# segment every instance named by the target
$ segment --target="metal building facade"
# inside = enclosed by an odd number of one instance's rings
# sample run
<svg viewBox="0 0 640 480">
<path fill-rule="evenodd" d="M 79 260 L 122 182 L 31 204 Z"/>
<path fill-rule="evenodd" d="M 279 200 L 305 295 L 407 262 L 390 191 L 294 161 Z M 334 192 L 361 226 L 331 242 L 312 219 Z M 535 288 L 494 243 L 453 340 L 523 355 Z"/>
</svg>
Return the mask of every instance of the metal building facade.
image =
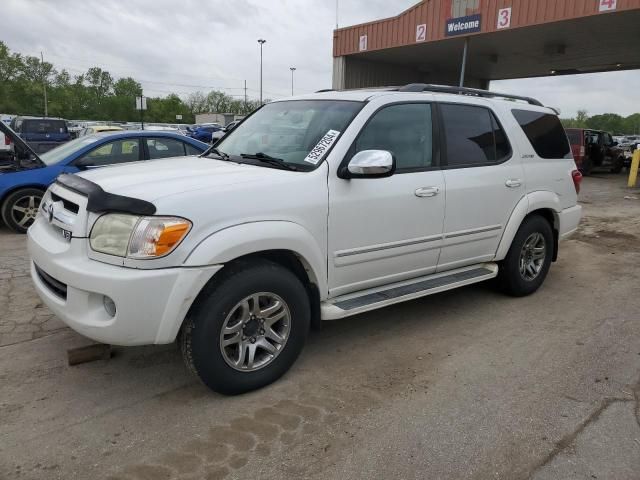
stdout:
<svg viewBox="0 0 640 480">
<path fill-rule="evenodd" d="M 553 71 L 578 70 L 577 63 L 586 64 L 590 71 L 606 71 L 617 65 L 621 68 L 640 68 L 640 0 L 424 0 L 395 17 L 334 30 L 333 54 L 334 58 L 334 88 L 348 88 L 379 85 L 409 81 L 438 81 L 442 83 L 453 83 L 456 78 L 464 38 L 470 38 L 472 60 L 475 54 L 483 56 L 486 64 L 494 63 L 494 68 L 471 68 L 469 85 L 482 86 L 492 79 L 543 75 Z M 540 66 L 536 68 L 509 70 L 504 63 L 516 59 L 519 51 L 513 47 L 519 47 L 524 56 L 531 55 Z M 457 20 L 479 20 L 479 29 L 460 32 L 447 31 L 451 22 Z M 589 61 L 588 54 L 580 52 L 580 45 L 588 45 L 597 59 Z M 508 8 L 508 26 L 499 26 L 500 16 L 504 14 Z M 607 54 L 612 58 L 610 65 L 605 61 Z M 619 34 L 624 42 L 615 39 Z M 596 45 L 595 40 L 604 45 Z"/>
</svg>

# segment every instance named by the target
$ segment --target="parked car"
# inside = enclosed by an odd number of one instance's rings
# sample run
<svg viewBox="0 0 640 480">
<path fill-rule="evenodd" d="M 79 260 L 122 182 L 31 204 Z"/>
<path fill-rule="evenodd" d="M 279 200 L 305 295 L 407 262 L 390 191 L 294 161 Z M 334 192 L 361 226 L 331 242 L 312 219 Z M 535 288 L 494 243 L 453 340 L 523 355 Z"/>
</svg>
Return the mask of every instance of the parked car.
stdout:
<svg viewBox="0 0 640 480">
<path fill-rule="evenodd" d="M 17 116 L 11 122 L 10 127 L 37 153 L 43 153 L 56 147 L 70 140 L 71 136 L 68 130 L 66 120 L 58 118 L 46 118 Z"/>
<path fill-rule="evenodd" d="M 241 120 L 237 120 L 232 122 L 231 122 L 223 128 L 220 130 L 214 131 L 212 134 L 212 138 L 211 143 L 214 143 L 218 141 L 231 131 L 239 124 Z"/>
<path fill-rule="evenodd" d="M 576 230 L 582 213 L 577 198 L 581 178 L 557 113 L 533 99 L 504 95 L 514 102 L 496 98 L 497 92 L 413 84 L 400 88 L 318 93 L 270 103 L 254 112 L 200 159 L 168 159 L 149 165 L 144 162 L 59 177 L 46 193 L 41 212 L 27 234 L 32 263 L 31 273 L 37 292 L 54 314 L 80 333 L 101 342 L 118 345 L 165 344 L 178 339 L 185 362 L 211 389 L 231 395 L 271 384 L 288 370 L 302 349 L 311 323 L 341 318 L 493 278 L 504 291 L 515 296 L 530 295 L 540 287 L 558 253 L 558 242 Z"/>
<path fill-rule="evenodd" d="M 91 168 L 141 160 L 154 160 L 170 156 L 175 157 L 201 154 L 209 146 L 203 143 L 177 134 L 165 132 L 123 132 L 94 134 L 78 138 L 45 153 L 38 155 L 8 127 L 0 124 L 0 128 L 6 137 L 12 138 L 15 146 L 11 162 L 0 169 L 0 213 L 5 224 L 15 232 L 24 233 L 32 223 L 37 213 L 40 202 L 46 188 L 62 173 L 73 173 Z"/>
<path fill-rule="evenodd" d="M 189 135 L 190 137 L 206 143 L 211 143 L 212 139 L 212 133 L 222 130 L 222 126 L 218 124 L 201 124 L 199 125 L 194 125 L 191 129 Z"/>
<path fill-rule="evenodd" d="M 108 125 L 92 125 L 85 128 L 80 132 L 79 137 L 90 135 L 98 133 L 111 132 L 118 132 L 123 131 L 123 127 Z"/>
<path fill-rule="evenodd" d="M 588 129 L 570 128 L 566 130 L 571 145 L 574 158 L 576 163 L 583 175 L 590 175 L 595 168 L 602 169 L 607 169 L 613 173 L 620 173 L 625 166 L 628 166 L 628 160 L 624 154 L 624 149 L 620 148 L 609 133 L 602 131 Z"/>
</svg>

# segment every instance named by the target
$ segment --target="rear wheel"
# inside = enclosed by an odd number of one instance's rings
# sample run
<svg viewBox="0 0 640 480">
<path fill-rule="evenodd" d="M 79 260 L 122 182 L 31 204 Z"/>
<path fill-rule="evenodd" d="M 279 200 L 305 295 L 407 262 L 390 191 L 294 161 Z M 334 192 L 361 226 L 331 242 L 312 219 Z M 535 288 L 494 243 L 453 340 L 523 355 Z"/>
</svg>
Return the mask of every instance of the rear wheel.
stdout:
<svg viewBox="0 0 640 480">
<path fill-rule="evenodd" d="M 25 233 L 36 217 L 43 195 L 43 191 L 35 188 L 26 188 L 15 191 L 8 196 L 3 203 L 1 208 L 2 218 L 5 224 L 13 231 L 19 233 Z"/>
<path fill-rule="evenodd" d="M 551 264 L 554 246 L 552 229 L 548 221 L 540 215 L 534 215 L 525 220 L 518 231 L 506 256 L 500 266 L 498 279 L 499 285 L 504 292 L 513 296 L 524 296 L 535 292 L 543 283 Z"/>
<path fill-rule="evenodd" d="M 302 283 L 292 272 L 277 264 L 268 261 L 260 260 L 249 263 L 241 263 L 227 267 L 221 278 L 205 288 L 187 318 L 180 340 L 183 357 L 188 367 L 212 390 L 225 394 L 239 394 L 268 385 L 283 375 L 295 361 L 303 347 L 310 326 L 310 308 L 308 295 Z"/>
</svg>

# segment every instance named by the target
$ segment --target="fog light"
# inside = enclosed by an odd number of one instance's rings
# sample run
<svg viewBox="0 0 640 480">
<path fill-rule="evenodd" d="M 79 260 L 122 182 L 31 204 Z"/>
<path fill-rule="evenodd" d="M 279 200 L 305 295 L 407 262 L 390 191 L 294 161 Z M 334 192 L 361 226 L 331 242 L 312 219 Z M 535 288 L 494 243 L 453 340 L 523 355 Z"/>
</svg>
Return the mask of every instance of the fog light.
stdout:
<svg viewBox="0 0 640 480">
<path fill-rule="evenodd" d="M 106 311 L 111 317 L 114 317 L 116 313 L 116 307 L 115 302 L 109 297 L 104 295 L 103 300 L 103 304 Z"/>
</svg>

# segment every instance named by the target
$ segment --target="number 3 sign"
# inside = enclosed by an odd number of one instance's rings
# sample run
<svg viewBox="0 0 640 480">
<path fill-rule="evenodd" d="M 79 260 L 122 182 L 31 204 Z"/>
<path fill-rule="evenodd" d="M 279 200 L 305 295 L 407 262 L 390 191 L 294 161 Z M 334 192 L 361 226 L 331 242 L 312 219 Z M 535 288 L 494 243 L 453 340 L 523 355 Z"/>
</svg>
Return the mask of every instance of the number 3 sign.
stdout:
<svg viewBox="0 0 640 480">
<path fill-rule="evenodd" d="M 499 10 L 498 12 L 497 29 L 509 28 L 511 23 L 511 7 L 507 7 L 509 8 L 504 8 Z"/>
<path fill-rule="evenodd" d="M 601 12 L 605 11 L 616 10 L 617 5 L 617 0 L 600 0 L 599 3 L 599 11 Z"/>
</svg>

